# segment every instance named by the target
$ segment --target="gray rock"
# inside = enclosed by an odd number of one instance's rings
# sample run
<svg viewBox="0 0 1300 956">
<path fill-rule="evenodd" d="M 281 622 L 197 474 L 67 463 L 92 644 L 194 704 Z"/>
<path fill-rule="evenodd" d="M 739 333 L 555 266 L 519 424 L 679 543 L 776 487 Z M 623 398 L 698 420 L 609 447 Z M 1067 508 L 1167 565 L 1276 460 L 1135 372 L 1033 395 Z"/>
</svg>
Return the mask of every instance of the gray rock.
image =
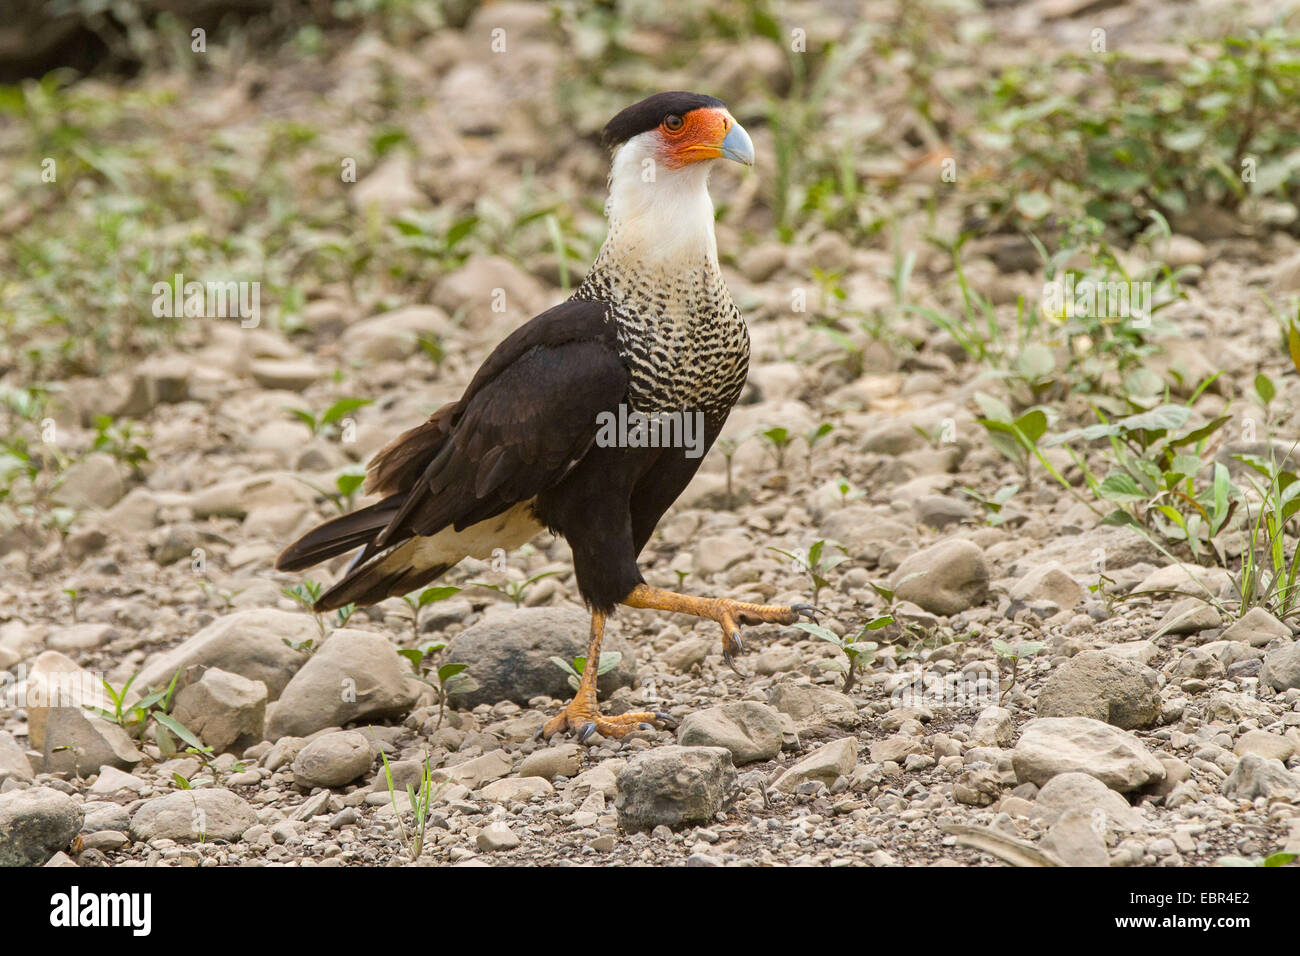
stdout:
<svg viewBox="0 0 1300 956">
<path fill-rule="evenodd" d="M 892 456 L 897 456 L 925 447 L 926 439 L 909 424 L 899 420 L 890 420 L 879 426 L 865 432 L 862 437 L 860 447 L 864 452 Z"/>
<path fill-rule="evenodd" d="M 1166 612 L 1157 624 L 1153 636 L 1168 634 L 1180 635 L 1191 634 L 1217 627 L 1222 623 L 1219 612 L 1211 605 L 1196 597 L 1188 597 L 1175 602 Z"/>
<path fill-rule="evenodd" d="M 214 667 L 208 669 L 198 681 L 184 688 L 176 694 L 172 715 L 185 727 L 200 737 L 204 743 L 220 753 L 230 750 L 240 751 L 262 739 L 268 693 L 265 684 Z"/>
<path fill-rule="evenodd" d="M 1209 595 L 1221 595 L 1230 593 L 1232 586 L 1231 576 L 1222 568 L 1183 564 L 1174 564 L 1158 568 L 1150 573 L 1134 588 L 1132 593 L 1151 591 L 1163 592 L 1171 590 L 1186 594 L 1198 596 L 1198 600 Z M 1202 599 L 1201 606 L 1208 606 Z"/>
<path fill-rule="evenodd" d="M 513 328 L 516 324 L 541 310 L 548 294 L 539 282 L 513 262 L 501 256 L 474 256 L 458 269 L 444 276 L 433 291 L 432 301 L 449 315 L 461 314 L 464 328 L 474 332 L 483 332 L 499 326 Z M 504 312 L 494 311 L 494 288 L 503 290 Z"/>
<path fill-rule="evenodd" d="M 88 793 L 94 796 L 104 796 L 124 791 L 128 791 L 138 794 L 149 786 L 147 782 L 139 777 L 110 766 L 103 766 Z"/>
<path fill-rule="evenodd" d="M 445 338 L 455 327 L 443 309 L 427 305 L 411 305 L 365 319 L 349 327 L 340 339 L 340 351 L 369 363 L 404 359 L 417 351 L 420 338 L 438 339 Z"/>
<path fill-rule="evenodd" d="M 1300 642 L 1294 642 L 1278 648 L 1267 654 L 1260 679 L 1279 692 L 1294 688 L 1300 688 Z"/>
<path fill-rule="evenodd" d="M 149 660 L 131 690 L 142 695 L 148 689 L 163 689 L 179 671 L 178 689 L 200 679 L 207 668 L 216 668 L 265 685 L 269 699 L 273 700 L 279 697 L 295 672 L 307 659 L 307 655 L 286 645 L 285 640 L 300 643 L 320 637 L 317 628 L 309 615 L 268 608 L 257 608 L 237 612 L 218 619 L 178 646 Z"/>
<path fill-rule="evenodd" d="M 853 727 L 859 722 L 859 717 L 852 699 L 841 693 L 826 688 L 804 683 L 783 682 L 773 685 L 768 691 L 768 701 L 777 711 L 791 716 L 799 733 L 828 726 Z"/>
<path fill-rule="evenodd" d="M 123 849 L 130 841 L 125 832 L 113 830 L 101 830 L 83 836 L 82 850 L 97 850 L 105 852 Z"/>
<path fill-rule="evenodd" d="M 585 748 L 577 744 L 560 744 L 535 751 L 522 759 L 516 769 L 520 777 L 540 777 L 549 781 L 558 776 L 570 778 L 576 775 L 581 769 Z"/>
<path fill-rule="evenodd" d="M 395 151 L 369 174 L 350 189 L 348 197 L 355 209 L 360 212 L 370 209 L 385 215 L 394 215 L 410 208 L 427 204 L 427 196 L 415 185 L 413 165 L 409 156 L 401 151 Z"/>
<path fill-rule="evenodd" d="M 492 803 L 508 806 L 517 803 L 526 803 L 534 796 L 545 796 L 554 792 L 554 787 L 543 777 L 506 777 L 485 785 L 475 794 L 479 799 Z"/>
<path fill-rule="evenodd" d="M 851 775 L 857 763 L 858 750 L 856 737 L 845 737 L 818 748 L 787 769 L 774 783 L 774 789 L 791 793 L 801 784 L 814 781 L 830 786 L 841 776 L 846 777 Z"/>
<path fill-rule="evenodd" d="M 1179 657 L 1174 668 L 1174 676 L 1180 678 L 1210 678 L 1223 677 L 1225 673 L 1225 668 L 1222 662 L 1205 648 L 1190 648 Z"/>
<path fill-rule="evenodd" d="M 480 851 L 489 852 L 512 849 L 519 846 L 521 841 L 505 822 L 498 821 L 490 824 L 482 829 L 476 838 L 476 845 Z"/>
<path fill-rule="evenodd" d="M 972 729 L 971 742 L 980 746 L 1009 747 L 1014 739 L 1014 725 L 1010 711 L 999 706 L 988 706 L 980 713 Z"/>
<path fill-rule="evenodd" d="M 686 672 L 696 665 L 703 662 L 711 650 L 714 643 L 711 639 L 699 637 L 689 637 L 672 645 L 661 656 L 662 661 L 673 670 L 680 672 Z"/>
<path fill-rule="evenodd" d="M 1104 867 L 1109 865 L 1109 859 L 1104 838 L 1095 820 L 1088 814 L 1077 809 L 1069 809 L 1063 813 L 1049 828 L 1043 840 L 1043 848 L 1054 855 L 1067 866 L 1078 867 Z"/>
<path fill-rule="evenodd" d="M 749 248 L 741 256 L 739 262 L 740 271 L 752 282 L 764 282 L 785 266 L 787 248 L 781 243 L 772 241 L 759 244 Z"/>
<path fill-rule="evenodd" d="M 946 616 L 954 615 L 983 603 L 988 593 L 989 575 L 981 549 L 971 541 L 950 537 L 912 555 L 901 563 L 892 578 L 898 599 L 913 602 L 930 613 Z"/>
<path fill-rule="evenodd" d="M 75 661 L 58 651 L 47 651 L 38 655 L 30 666 L 27 679 L 21 689 L 28 715 L 28 741 L 33 750 L 43 751 L 45 744 L 45 730 L 50 714 L 57 710 L 90 707 L 108 708 L 112 706 L 102 685 L 96 676 L 78 666 Z"/>
<path fill-rule="evenodd" d="M 82 827 L 83 813 L 75 801 L 60 791 L 45 787 L 33 787 L 0 795 L 0 867 L 41 866 L 70 844 Z"/>
<path fill-rule="evenodd" d="M 1053 777 L 1063 773 L 1080 772 L 1096 777 L 1112 789 L 1123 793 L 1138 789 L 1165 776 L 1165 769 L 1135 736 L 1101 721 L 1085 717 L 1051 717 L 1032 720 L 1026 725 L 1012 754 L 1013 768 L 1019 781 L 1030 781 L 1042 787 Z"/>
<path fill-rule="evenodd" d="M 1099 651 L 1083 651 L 1066 661 L 1050 675 L 1039 693 L 1037 711 L 1039 717 L 1089 717 L 1125 729 L 1154 726 L 1160 718 L 1162 705 L 1156 672 L 1142 664 Z"/>
<path fill-rule="evenodd" d="M 1159 653 L 1157 646 L 1150 640 L 1137 640 L 1109 646 L 1099 649 L 1103 652 L 1124 660 L 1134 661 L 1141 664 L 1149 665 Z"/>
<path fill-rule="evenodd" d="M 92 800 L 83 804 L 84 819 L 81 829 L 81 833 L 90 833 L 105 830 L 125 831 L 129 829 L 130 817 L 127 807 L 113 802 Z"/>
<path fill-rule="evenodd" d="M 1275 759 L 1284 763 L 1297 753 L 1297 746 L 1290 738 L 1260 730 L 1249 730 L 1236 741 L 1233 752 L 1240 756 L 1252 754 L 1268 759 Z"/>
<path fill-rule="evenodd" d="M 48 648 L 66 653 L 75 653 L 97 649 L 119 636 L 116 628 L 108 624 L 87 622 L 60 628 L 48 636 L 45 643 Z"/>
<path fill-rule="evenodd" d="M 1104 820 L 1103 828 L 1135 830 L 1141 827 L 1141 815 L 1119 794 L 1091 775 L 1078 772 L 1057 774 L 1045 784 L 1036 796 L 1033 806 L 1033 816 L 1051 824 L 1068 811 L 1079 810 L 1091 818 Z"/>
<path fill-rule="evenodd" d="M 431 777 L 434 782 L 462 785 L 472 790 L 480 788 L 483 784 L 510 774 L 512 767 L 509 756 L 504 750 L 498 749 L 452 766 L 435 769 L 431 773 Z"/>
<path fill-rule="evenodd" d="M 110 508 L 124 496 L 125 488 L 120 469 L 115 458 L 104 452 L 93 452 L 64 472 L 63 480 L 51 495 L 53 503 L 78 510 L 96 509 L 101 510 Z"/>
<path fill-rule="evenodd" d="M 495 704 L 506 699 L 524 706 L 537 695 L 567 700 L 573 693 L 565 673 L 550 660 L 553 655 L 567 661 L 586 654 L 590 621 L 588 613 L 571 606 L 528 608 L 492 616 L 465 629 L 453 641 L 447 653 L 448 663 L 465 663 L 478 688 L 451 698 L 455 706 L 471 708 L 483 703 Z M 622 653 L 620 665 L 598 678 L 598 695 L 604 698 L 619 687 L 633 685 L 636 675 L 636 664 L 631 645 L 607 629 L 601 651 Z"/>
<path fill-rule="evenodd" d="M 408 712 L 417 699 L 420 685 L 409 676 L 409 666 L 384 635 L 342 627 L 334 631 L 292 678 L 277 701 L 267 710 L 266 737 L 274 741 L 284 735 L 306 736 L 328 727 L 340 727 L 352 722 L 400 717 Z"/>
<path fill-rule="evenodd" d="M 0 730 L 0 783 L 12 777 L 17 780 L 28 781 L 32 780 L 34 775 L 31 765 L 22 747 L 18 745 L 12 734 Z"/>
<path fill-rule="evenodd" d="M 292 765 L 295 781 L 300 786 L 307 788 L 322 787 L 331 788 L 345 785 L 367 773 L 374 759 L 370 744 L 363 733 L 352 731 L 340 731 L 324 734 L 308 743 L 298 754 Z"/>
<path fill-rule="evenodd" d="M 82 777 L 99 772 L 102 767 L 107 766 L 128 771 L 144 758 L 134 742 L 122 727 L 77 708 L 51 708 L 45 727 L 44 770 L 53 773 L 72 773 Z"/>
<path fill-rule="evenodd" d="M 1290 640 L 1291 632 L 1289 627 L 1277 619 L 1262 607 L 1256 606 L 1226 628 L 1222 635 L 1222 640 L 1243 642 L 1255 647 L 1262 647 L 1275 640 Z"/>
<path fill-rule="evenodd" d="M 803 663 L 803 659 L 797 649 L 783 646 L 773 646 L 762 651 L 755 660 L 754 667 L 755 673 L 759 675 L 773 675 L 778 673 L 795 671 L 799 670 Z"/>
<path fill-rule="evenodd" d="M 1279 795 L 1300 799 L 1300 778 L 1289 772 L 1279 760 L 1271 759 L 1248 753 L 1242 756 L 1233 771 L 1223 782 L 1224 795 L 1244 800 L 1252 800 L 1258 797 L 1268 798 Z"/>
<path fill-rule="evenodd" d="M 958 803 L 978 807 L 989 806 L 998 798 L 1002 789 L 1000 775 L 992 768 L 985 766 L 964 770 L 953 783 L 953 799 Z"/>
<path fill-rule="evenodd" d="M 678 743 L 685 746 L 723 747 L 731 753 L 734 765 L 772 759 L 780 752 L 783 736 L 779 713 L 771 707 L 754 701 L 742 701 L 713 707 L 689 714 L 678 728 Z"/>
<path fill-rule="evenodd" d="M 907 757 L 921 753 L 923 748 L 919 739 L 902 733 L 898 733 L 882 740 L 873 741 L 870 746 L 871 759 L 873 763 L 883 763 L 887 762 L 902 763 Z"/>
<path fill-rule="evenodd" d="M 974 516 L 971 507 L 964 502 L 944 495 L 927 495 L 919 498 L 913 503 L 913 509 L 918 521 L 922 524 L 941 531 L 950 526 L 960 524 Z"/>
<path fill-rule="evenodd" d="M 129 829 L 133 838 L 142 841 L 166 838 L 182 842 L 222 840 L 233 842 L 238 840 L 246 830 L 257 822 L 256 814 L 247 802 L 229 790 L 217 787 L 178 791 L 148 799 L 132 815 Z"/>
<path fill-rule="evenodd" d="M 1082 599 L 1083 591 L 1076 579 L 1063 568 L 1059 562 L 1047 562 L 1036 566 L 1022 576 L 1010 590 L 1008 595 L 1013 607 L 1044 602 L 1060 610 L 1072 608 Z"/>
<path fill-rule="evenodd" d="M 754 553 L 753 544 L 739 534 L 709 536 L 699 539 L 695 545 L 692 560 L 692 568 L 695 573 L 707 576 L 716 575 L 752 557 Z"/>
<path fill-rule="evenodd" d="M 642 752 L 631 758 L 617 777 L 618 795 L 615 802 L 621 824 L 629 831 L 648 830 L 660 825 L 675 827 L 685 824 L 710 822 L 732 797 L 736 787 L 737 776 L 729 751 L 719 747 L 696 747 L 666 746 Z"/>
</svg>

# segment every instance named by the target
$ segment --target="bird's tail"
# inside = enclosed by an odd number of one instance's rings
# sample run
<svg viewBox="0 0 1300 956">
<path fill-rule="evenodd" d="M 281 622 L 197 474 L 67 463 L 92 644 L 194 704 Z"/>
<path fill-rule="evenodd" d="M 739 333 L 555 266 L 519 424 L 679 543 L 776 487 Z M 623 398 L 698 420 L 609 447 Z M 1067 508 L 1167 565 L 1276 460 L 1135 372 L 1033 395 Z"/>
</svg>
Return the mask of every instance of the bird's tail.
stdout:
<svg viewBox="0 0 1300 956">
<path fill-rule="evenodd" d="M 392 495 L 377 503 L 331 520 L 313 529 L 284 550 L 276 560 L 276 569 L 282 571 L 298 571 L 370 543 L 400 509 L 404 495 Z"/>
<path fill-rule="evenodd" d="M 349 604 L 369 606 L 391 597 L 407 594 L 433 581 L 453 566 L 455 562 L 420 567 L 413 563 L 409 544 L 396 547 L 363 563 L 349 568 L 343 578 L 323 593 L 313 606 L 314 611 L 323 612 L 337 609 Z"/>
</svg>

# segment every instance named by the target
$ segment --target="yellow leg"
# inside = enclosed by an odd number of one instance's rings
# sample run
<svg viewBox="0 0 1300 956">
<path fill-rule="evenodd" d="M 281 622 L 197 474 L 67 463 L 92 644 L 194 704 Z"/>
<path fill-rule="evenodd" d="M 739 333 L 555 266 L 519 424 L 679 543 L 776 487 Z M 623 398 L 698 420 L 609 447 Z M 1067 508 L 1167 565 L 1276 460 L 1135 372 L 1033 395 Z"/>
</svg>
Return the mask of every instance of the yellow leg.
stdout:
<svg viewBox="0 0 1300 956">
<path fill-rule="evenodd" d="M 739 673 L 732 656 L 744 650 L 740 638 L 739 626 L 763 623 L 792 624 L 805 617 L 815 620 L 815 610 L 811 605 L 799 604 L 789 606 L 763 605 L 722 598 L 708 598 L 686 595 L 642 584 L 635 587 L 621 603 L 630 607 L 683 613 L 712 620 L 718 623 L 722 629 L 724 658 L 731 667 Z"/>
<path fill-rule="evenodd" d="M 597 702 L 597 685 L 598 667 L 606 615 L 597 611 L 592 614 L 590 637 L 585 666 L 574 699 L 557 715 L 545 724 L 539 732 L 539 736 L 548 738 L 562 730 L 575 731 L 582 742 L 594 732 L 606 737 L 621 737 L 637 729 L 653 729 L 651 721 L 668 719 L 667 715 L 649 712 L 634 712 L 608 718 L 600 714 Z"/>
</svg>

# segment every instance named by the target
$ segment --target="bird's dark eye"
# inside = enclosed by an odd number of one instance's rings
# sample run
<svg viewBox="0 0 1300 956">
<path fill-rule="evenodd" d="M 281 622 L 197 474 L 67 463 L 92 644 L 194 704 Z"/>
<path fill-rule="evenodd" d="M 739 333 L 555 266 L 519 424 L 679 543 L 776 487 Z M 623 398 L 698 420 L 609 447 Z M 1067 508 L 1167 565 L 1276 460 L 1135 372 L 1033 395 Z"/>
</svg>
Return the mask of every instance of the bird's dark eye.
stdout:
<svg viewBox="0 0 1300 956">
<path fill-rule="evenodd" d="M 684 120 L 680 115 L 670 114 L 663 119 L 663 127 L 669 132 L 673 133 L 680 132 L 684 126 Z"/>
</svg>

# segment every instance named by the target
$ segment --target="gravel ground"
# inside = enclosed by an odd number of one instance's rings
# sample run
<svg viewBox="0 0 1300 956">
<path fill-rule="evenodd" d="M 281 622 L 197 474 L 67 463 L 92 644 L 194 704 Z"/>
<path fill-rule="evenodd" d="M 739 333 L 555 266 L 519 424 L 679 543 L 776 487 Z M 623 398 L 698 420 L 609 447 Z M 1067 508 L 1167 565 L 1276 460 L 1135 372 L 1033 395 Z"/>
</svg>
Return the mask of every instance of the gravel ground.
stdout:
<svg viewBox="0 0 1300 956">
<path fill-rule="evenodd" d="M 815 597 L 821 624 L 840 637 L 890 609 L 873 584 L 895 587 L 894 623 L 871 635 L 880 646 L 846 692 L 839 648 L 796 628 L 749 627 L 741 676 L 724 666 L 716 626 L 679 616 L 620 609 L 608 644 L 624 658 L 601 682 L 606 711 L 666 710 L 676 726 L 612 739 L 534 741 L 532 732 L 565 703 L 565 676 L 548 658 L 582 654 L 586 633 L 565 542 L 544 536 L 500 561 L 466 561 L 442 582 L 462 589 L 413 616 L 401 600 L 318 621 L 283 592 L 301 579 L 271 570 L 279 549 L 337 509 L 320 491 L 461 390 L 494 341 L 563 295 L 564 268 L 538 222 L 511 249 L 482 240 L 429 274 L 392 251 L 391 273 L 358 262 L 355 275 L 307 283 L 293 322 L 201 319 L 94 374 L 66 374 L 49 413 L 71 464 L 55 494 L 74 517 L 62 528 L 18 518 L 0 528 L 0 666 L 10 704 L 0 717 L 0 862 L 57 865 L 1214 865 L 1220 858 L 1300 851 L 1300 664 L 1294 626 L 1262 611 L 1237 621 L 1195 595 L 1230 596 L 1228 572 L 1180 562 L 1128 528 L 1115 528 L 1040 471 L 992 526 L 967 488 L 987 497 L 1020 477 L 978 426 L 974 394 L 1000 388 L 952 339 L 913 315 L 895 315 L 889 335 L 863 340 L 860 369 L 789 304 L 821 274 L 838 273 L 852 301 L 889 302 L 894 238 L 916 255 L 912 284 L 921 302 L 953 302 L 952 260 L 921 237 L 957 226 L 960 204 L 914 202 L 934 187 L 899 177 L 917 146 L 890 128 L 878 157 L 896 231 L 865 243 L 822 225 L 779 243 L 755 190 L 775 146 L 760 124 L 756 174 L 721 171 L 712 184 L 727 280 L 750 320 L 754 355 L 748 387 L 725 432 L 739 443 L 730 462 L 716 449 L 645 549 L 646 580 L 700 594 L 782 603 L 813 598 L 811 575 L 776 549 L 804 555 L 817 540 L 842 559 Z M 483 195 L 478 228 L 509 236 L 518 209 L 565 206 L 578 260 L 599 240 L 604 157 L 568 125 L 566 52 L 529 4 L 501 4 L 408 45 L 369 32 L 307 66 L 286 56 L 205 71 L 154 70 L 135 82 L 169 104 L 147 114 L 160 143 L 223 136 L 233 163 L 272 163 L 304 209 L 333 209 L 340 243 L 375 211 L 461 209 Z M 1212 451 L 1241 438 L 1256 372 L 1278 384 L 1270 418 L 1288 443 L 1300 396 L 1264 299 L 1300 293 L 1300 244 L 1283 230 L 1216 236 L 1187 222 L 1164 251 L 1189 269 L 1169 316 L 1181 329 L 1150 367 L 1224 373 L 1192 403 L 1196 416 L 1236 415 Z M 179 675 L 170 713 L 214 751 L 197 757 L 152 719 L 136 735 L 40 696 L 58 672 L 141 693 Z M 1089 22 L 1041 2 L 979 12 L 997 53 L 1019 59 L 1087 32 Z M 394 84 L 413 148 L 361 165 L 356 184 L 321 186 L 312 173 L 367 140 Z M 1003 306 L 1044 281 L 1009 255 L 1013 239 L 974 239 L 963 252 L 971 283 Z M 725 90 L 741 117 L 753 84 L 782 82 L 782 67 L 754 40 L 705 77 L 671 74 L 659 83 Z M 1175 36 L 1219 15 L 1218 6 L 1119 3 L 1105 15 L 1115 37 L 1142 24 Z M 398 652 L 441 641 L 479 684 L 445 707 Z M 94 443 L 96 414 L 136 420 L 148 461 Z M 431 769 L 429 821 L 417 856 L 405 786 Z M 320 410 L 353 395 L 372 401 L 317 432 L 284 409 Z M 268 123 L 317 124 L 314 143 L 277 158 Z M 215 234 L 244 219 L 219 192 L 196 198 Z M 516 45 L 498 72 L 476 41 L 498 20 Z M 834 425 L 812 448 L 796 437 L 783 454 L 754 433 L 777 426 L 800 435 Z M 623 101 L 611 88 L 582 121 L 584 135 Z M 650 50 L 663 39 L 652 26 L 628 28 L 626 46 Z M 1062 402 L 1062 428 L 1090 423 L 1086 401 Z M 1048 453 L 1077 493 L 1084 485 L 1078 468 L 1058 448 Z M 854 101 L 848 79 L 821 109 L 841 117 Z M 882 93 L 870 114 L 886 121 L 907 97 Z M 1038 646 L 1011 668 L 995 646 Z M 822 32 L 845 26 L 821 8 L 807 17 Z M 0 361 L 1 383 L 17 387 L 26 372 Z M 35 218 L 39 200 L 8 196 Z M 332 581 L 344 561 L 313 573 Z"/>
</svg>

